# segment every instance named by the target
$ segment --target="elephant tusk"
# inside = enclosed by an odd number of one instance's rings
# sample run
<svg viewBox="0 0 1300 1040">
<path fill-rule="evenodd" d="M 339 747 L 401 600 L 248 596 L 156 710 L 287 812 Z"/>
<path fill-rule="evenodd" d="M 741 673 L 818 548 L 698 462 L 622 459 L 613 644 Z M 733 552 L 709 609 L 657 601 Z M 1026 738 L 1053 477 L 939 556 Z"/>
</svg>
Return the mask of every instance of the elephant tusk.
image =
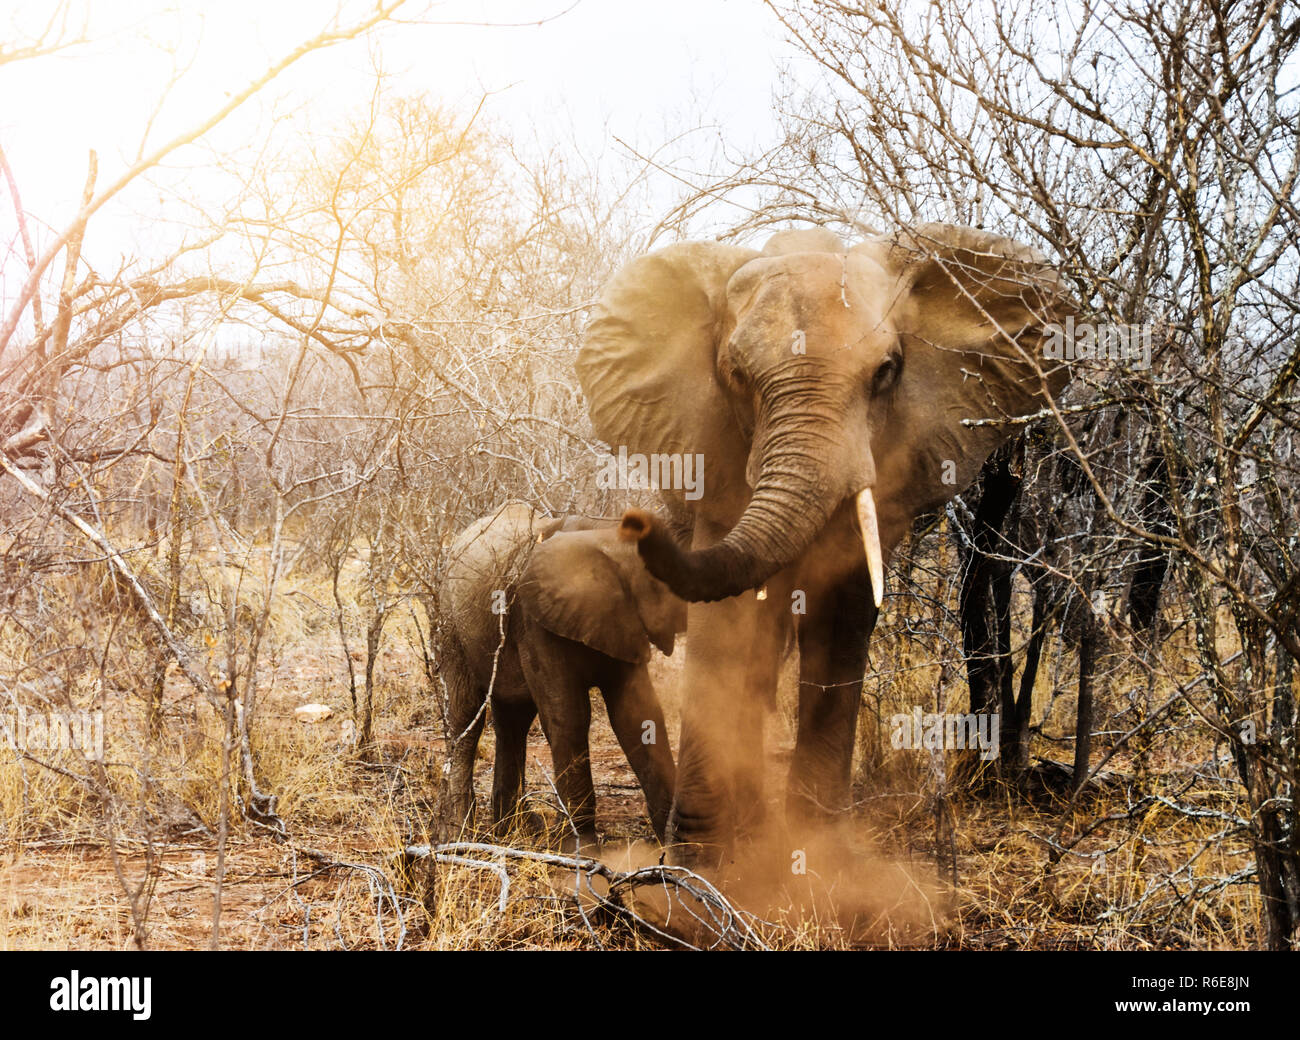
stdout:
<svg viewBox="0 0 1300 1040">
<path fill-rule="evenodd" d="M 862 540 L 870 572 L 874 602 L 878 610 L 882 604 L 884 592 L 883 565 L 876 508 L 871 487 L 865 487 L 857 494 L 856 505 Z"/>
</svg>

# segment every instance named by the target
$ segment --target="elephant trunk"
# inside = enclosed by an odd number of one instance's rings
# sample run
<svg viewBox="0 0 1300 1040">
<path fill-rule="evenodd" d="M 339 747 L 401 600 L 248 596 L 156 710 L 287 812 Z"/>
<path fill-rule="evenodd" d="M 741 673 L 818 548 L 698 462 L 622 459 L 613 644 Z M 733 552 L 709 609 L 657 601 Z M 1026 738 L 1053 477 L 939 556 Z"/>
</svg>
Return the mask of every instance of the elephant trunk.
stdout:
<svg viewBox="0 0 1300 1040">
<path fill-rule="evenodd" d="M 825 385 L 761 399 L 772 402 L 761 410 L 755 438 L 760 464 L 753 496 L 734 528 L 716 545 L 696 551 L 683 551 L 660 523 L 647 513 L 634 509 L 625 514 L 619 535 L 636 543 L 649 571 L 686 602 L 717 601 L 759 586 L 802 555 L 849 489 L 833 475 L 842 452 L 843 430 L 823 420 L 810 417 L 826 412 L 826 401 L 813 401 L 813 395 L 824 399 Z"/>
</svg>

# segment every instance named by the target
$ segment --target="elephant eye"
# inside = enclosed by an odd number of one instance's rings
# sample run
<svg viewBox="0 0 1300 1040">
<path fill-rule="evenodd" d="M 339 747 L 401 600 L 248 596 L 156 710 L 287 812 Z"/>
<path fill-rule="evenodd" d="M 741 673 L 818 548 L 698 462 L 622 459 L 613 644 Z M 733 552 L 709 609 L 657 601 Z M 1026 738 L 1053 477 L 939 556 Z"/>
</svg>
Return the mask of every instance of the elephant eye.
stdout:
<svg viewBox="0 0 1300 1040">
<path fill-rule="evenodd" d="M 886 392 L 895 385 L 901 372 L 902 364 L 901 357 L 897 355 L 889 355 L 880 365 L 873 376 L 872 391 L 873 395 L 877 396 Z"/>
</svg>

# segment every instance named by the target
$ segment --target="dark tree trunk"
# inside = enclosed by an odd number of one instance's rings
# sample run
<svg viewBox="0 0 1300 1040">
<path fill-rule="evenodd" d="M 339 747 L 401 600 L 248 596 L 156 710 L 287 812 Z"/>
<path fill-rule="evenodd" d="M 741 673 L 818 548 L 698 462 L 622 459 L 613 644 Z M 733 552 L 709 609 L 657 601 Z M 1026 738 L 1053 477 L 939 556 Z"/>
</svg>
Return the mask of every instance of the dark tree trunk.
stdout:
<svg viewBox="0 0 1300 1040">
<path fill-rule="evenodd" d="M 374 671 L 383 628 L 386 620 L 386 611 L 380 610 L 375 613 L 367 627 L 366 638 L 367 645 L 363 693 L 359 724 L 358 748 L 363 760 L 374 761 L 375 749 L 373 745 L 373 707 Z"/>
<path fill-rule="evenodd" d="M 1014 681 L 1014 668 L 1011 651 L 1012 566 L 1004 561 L 996 561 L 991 584 L 992 606 L 996 652 L 995 658 L 1001 720 L 1000 731 L 1004 737 L 1015 716 Z"/>
<path fill-rule="evenodd" d="M 1076 719 L 1076 737 L 1071 790 L 1078 791 L 1087 779 L 1090 764 L 1094 710 L 1094 676 L 1098 637 L 1096 620 L 1089 613 L 1082 621 L 1082 631 L 1079 643 L 1078 693 Z"/>
<path fill-rule="evenodd" d="M 1300 856 L 1293 833 L 1289 838 L 1282 810 L 1272 806 L 1259 811 L 1258 837 L 1255 842 L 1256 866 L 1262 898 L 1266 947 L 1272 950 L 1289 951 L 1300 949 Z"/>
<path fill-rule="evenodd" d="M 1261 895 L 1265 945 L 1272 950 L 1300 950 L 1300 822 L 1297 818 L 1293 788 L 1264 759 L 1269 745 L 1277 742 L 1269 757 L 1276 761 L 1285 757 L 1297 738 L 1295 704 L 1291 686 L 1293 661 L 1284 649 L 1278 648 L 1269 697 L 1270 728 L 1267 741 L 1245 738 L 1239 730 L 1232 739 L 1240 776 L 1249 794 L 1256 822 L 1253 838 L 1257 874 Z M 1238 617 L 1238 630 L 1243 633 L 1243 649 L 1250 663 L 1248 673 L 1260 677 L 1269 673 L 1267 639 L 1262 626 L 1255 620 Z"/>
<path fill-rule="evenodd" d="M 1138 631 L 1151 631 L 1156 624 L 1160 596 L 1169 566 L 1169 553 L 1163 546 L 1144 542 L 1131 571 L 1128 586 L 1128 611 L 1130 624 Z M 1163 455 L 1157 451 L 1144 466 L 1141 479 L 1144 489 L 1138 520 L 1152 531 L 1162 535 L 1172 535 L 1175 530 L 1168 483 L 1168 469 Z"/>
</svg>

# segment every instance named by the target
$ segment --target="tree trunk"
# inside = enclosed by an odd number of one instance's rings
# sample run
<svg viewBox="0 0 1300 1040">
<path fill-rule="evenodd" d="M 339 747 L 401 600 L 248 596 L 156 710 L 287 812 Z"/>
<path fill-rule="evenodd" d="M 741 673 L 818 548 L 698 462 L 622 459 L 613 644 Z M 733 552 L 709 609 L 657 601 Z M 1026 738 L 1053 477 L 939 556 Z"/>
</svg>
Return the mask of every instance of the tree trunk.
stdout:
<svg viewBox="0 0 1300 1040">
<path fill-rule="evenodd" d="M 1094 675 L 1098 634 L 1096 620 L 1089 613 L 1082 621 L 1083 629 L 1079 644 L 1078 694 L 1076 720 L 1076 737 L 1072 781 L 1072 791 L 1078 791 L 1087 780 L 1090 763 L 1094 709 Z"/>
</svg>

